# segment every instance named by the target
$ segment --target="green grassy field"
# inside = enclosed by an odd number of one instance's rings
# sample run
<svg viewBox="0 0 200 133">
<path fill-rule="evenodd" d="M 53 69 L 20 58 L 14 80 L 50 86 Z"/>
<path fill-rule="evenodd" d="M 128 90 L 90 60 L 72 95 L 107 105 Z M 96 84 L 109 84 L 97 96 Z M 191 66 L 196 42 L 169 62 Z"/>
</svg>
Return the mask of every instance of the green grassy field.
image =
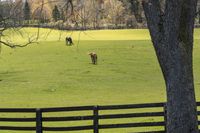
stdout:
<svg viewBox="0 0 200 133">
<path fill-rule="evenodd" d="M 91 105 L 129 104 L 140 103 L 162 102 L 165 101 L 165 88 L 164 83 L 149 35 L 147 30 L 109 30 L 77 32 L 61 32 L 42 29 L 41 32 L 40 44 L 34 44 L 24 48 L 11 49 L 3 46 L 0 56 L 0 97 L 1 108 L 6 107 L 47 107 L 68 106 Z M 198 28 L 195 32 L 194 59 L 194 70 L 196 93 L 197 99 L 200 100 L 200 48 L 199 35 L 200 31 Z M 98 55 L 98 65 L 92 65 L 90 62 L 90 57 L 86 54 L 91 51 L 95 51 Z M 70 47 L 65 45 L 64 36 L 71 35 L 75 41 L 75 45 Z M 118 129 L 116 130 L 108 130 L 102 132 L 105 133 L 124 133 L 131 132 L 131 129 Z M 25 40 L 20 38 L 20 35 L 12 34 L 12 30 L 7 33 L 12 36 L 12 39 L 22 42 Z M 32 35 L 37 29 L 23 29 L 23 32 Z M 155 119 L 148 119 L 144 121 L 151 121 Z M 23 34 L 24 39 L 28 34 Z"/>
</svg>

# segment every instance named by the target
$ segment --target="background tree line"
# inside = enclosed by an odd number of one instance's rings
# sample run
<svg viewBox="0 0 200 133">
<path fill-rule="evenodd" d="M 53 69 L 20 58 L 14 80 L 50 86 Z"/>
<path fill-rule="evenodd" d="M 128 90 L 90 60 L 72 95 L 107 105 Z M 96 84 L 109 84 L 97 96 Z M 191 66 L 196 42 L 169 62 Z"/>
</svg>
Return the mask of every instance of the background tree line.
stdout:
<svg viewBox="0 0 200 133">
<path fill-rule="evenodd" d="M 66 29 L 90 29 L 113 28 L 139 28 L 146 27 L 146 23 L 144 13 L 142 7 L 141 0 L 73 0 L 73 13 L 71 13 L 70 6 L 67 6 L 65 0 L 61 0 L 57 1 L 53 0 L 44 0 L 42 6 L 42 0 L 14 0 L 16 1 L 10 0 L 0 0 L 0 15 L 5 17 L 10 15 L 9 14 L 16 14 L 18 15 L 13 15 L 12 19 L 15 19 L 16 23 L 33 26 L 38 24 L 40 21 L 40 25 L 44 27 L 56 27 Z M 11 9 L 12 5 L 16 5 L 16 9 Z M 43 7 L 41 11 L 41 6 Z"/>
<path fill-rule="evenodd" d="M 51 27 L 63 29 L 100 29 L 107 28 L 111 29 L 120 28 L 146 28 L 147 24 L 142 6 L 142 0 L 73 0 L 73 13 L 71 13 L 69 5 L 66 5 L 66 0 L 57 0 L 59 1 L 51 0 L 19 0 L 3 0 L 5 1 L 0 0 L 0 16 L 8 16 L 9 14 L 18 14 L 15 20 L 16 22 L 25 24 L 31 26 L 37 25 L 39 21 L 41 26 L 51 28 Z M 17 10 L 12 10 L 16 13 L 13 13 L 11 8 L 13 4 L 17 5 Z M 197 15 L 196 25 L 200 22 L 199 17 L 199 12 Z M 199 4 L 197 8 L 200 6 Z M 159 0 L 164 1 L 165 0 Z"/>
</svg>

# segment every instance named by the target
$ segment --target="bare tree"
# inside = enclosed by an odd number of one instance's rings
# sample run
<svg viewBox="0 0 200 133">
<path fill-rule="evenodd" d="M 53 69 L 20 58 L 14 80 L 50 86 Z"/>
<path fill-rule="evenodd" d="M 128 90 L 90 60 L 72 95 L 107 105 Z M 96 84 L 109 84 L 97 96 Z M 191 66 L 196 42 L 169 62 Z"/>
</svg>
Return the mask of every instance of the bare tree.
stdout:
<svg viewBox="0 0 200 133">
<path fill-rule="evenodd" d="M 36 42 L 37 40 L 35 39 L 37 38 L 32 35 L 31 35 L 27 37 L 27 41 L 23 44 L 18 44 L 17 41 L 10 39 L 10 35 L 6 33 L 9 33 L 7 32 L 11 31 L 17 34 L 21 35 L 21 37 L 23 37 L 23 33 L 21 32 L 21 28 L 23 28 L 23 11 L 21 7 L 22 7 L 22 3 L 18 2 L 15 2 L 9 1 L 7 2 L 0 3 L 2 8 L 1 8 L 2 10 L 0 16 L 0 45 L 4 45 L 13 48 L 20 47 L 24 47 L 28 45 Z M 5 14 L 3 14 L 3 12 L 8 12 Z M 10 8 L 5 8 L 8 7 Z"/>
<path fill-rule="evenodd" d="M 193 42 L 194 22 L 197 0 L 166 0 L 165 6 L 164 10 L 162 10 L 160 1 L 156 0 L 143 0 L 143 6 L 145 13 L 152 40 L 160 66 L 162 70 L 166 85 L 167 97 L 167 133 L 199 133 L 198 129 L 197 114 L 195 95 L 194 89 L 193 68 L 193 61 L 192 57 L 193 51 Z"/>
<path fill-rule="evenodd" d="M 44 15 L 46 10 L 44 9 L 46 4 L 54 2 L 58 2 L 58 0 L 48 0 L 50 1 L 43 0 L 37 1 L 37 5 L 39 5 L 31 12 L 40 12 L 37 18 L 39 20 L 36 26 L 38 27 L 38 29 L 37 33 L 33 34 L 24 33 L 27 35 L 24 35 L 23 31 L 22 33 L 22 29 L 28 24 L 24 25 L 23 20 L 23 8 L 24 4 L 23 0 L 17 0 L 13 2 L 14 1 L 10 0 L 8 1 L 0 1 L 0 42 L 0 46 L 3 45 L 7 46 L 11 48 L 21 47 L 25 47 L 30 44 L 37 43 L 40 35 L 40 30 L 41 22 L 40 20 L 44 19 Z M 73 4 L 72 0 L 63 0 L 63 5 L 64 5 L 66 10 L 70 10 L 70 17 L 73 13 Z M 22 43 L 15 41 L 17 40 L 12 40 L 11 34 L 9 34 L 9 31 L 11 31 L 19 35 L 23 38 L 26 38 L 26 42 Z"/>
<path fill-rule="evenodd" d="M 125 9 L 121 1 L 117 0 L 105 0 L 105 5 L 104 9 L 105 7 L 106 22 L 109 24 L 114 25 L 111 27 L 115 28 L 113 27 L 118 27 L 118 25 L 123 23 L 123 20 L 125 20 Z"/>
</svg>

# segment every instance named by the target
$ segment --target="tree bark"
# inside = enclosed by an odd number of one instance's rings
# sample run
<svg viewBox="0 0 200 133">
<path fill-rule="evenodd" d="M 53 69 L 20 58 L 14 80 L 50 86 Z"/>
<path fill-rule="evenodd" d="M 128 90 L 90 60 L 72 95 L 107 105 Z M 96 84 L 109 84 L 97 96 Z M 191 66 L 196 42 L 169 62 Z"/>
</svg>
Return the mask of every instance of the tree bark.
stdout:
<svg viewBox="0 0 200 133">
<path fill-rule="evenodd" d="M 156 53 L 165 81 L 166 85 L 167 97 L 167 133 L 198 133 L 198 129 L 197 114 L 195 94 L 194 88 L 192 59 L 193 51 L 193 38 L 194 24 L 195 12 L 197 1 L 195 0 L 166 0 L 165 7 L 165 11 L 161 10 L 160 2 L 157 0 L 150 0 L 146 1 L 143 1 L 143 6 L 153 44 L 155 49 Z"/>
</svg>

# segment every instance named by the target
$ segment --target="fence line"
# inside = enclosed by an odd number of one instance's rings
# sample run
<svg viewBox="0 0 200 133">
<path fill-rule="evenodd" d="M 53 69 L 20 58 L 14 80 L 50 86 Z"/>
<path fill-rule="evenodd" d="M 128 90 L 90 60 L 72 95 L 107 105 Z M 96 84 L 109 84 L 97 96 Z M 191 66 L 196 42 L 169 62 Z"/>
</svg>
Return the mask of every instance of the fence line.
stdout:
<svg viewBox="0 0 200 133">
<path fill-rule="evenodd" d="M 155 131 L 150 131 L 147 133 L 163 133 L 167 131 L 166 124 L 167 119 L 166 115 L 167 111 L 167 107 L 165 103 L 149 103 L 147 104 L 139 104 L 117 105 L 95 106 L 84 106 L 70 107 L 48 108 L 38 108 L 40 109 L 32 108 L 0 108 L 0 113 L 34 113 L 36 117 L 32 118 L 0 118 L 0 122 L 17 122 L 21 123 L 26 122 L 35 122 L 36 126 L 32 127 L 28 127 L 6 126 L 0 126 L 0 130 L 6 130 L 27 131 L 36 131 L 36 133 L 41 133 L 44 131 L 70 131 L 89 130 L 93 130 L 94 133 L 98 133 L 102 129 L 127 128 L 142 127 L 163 127 L 164 129 L 165 130 Z M 148 122 L 128 123 L 106 124 L 99 124 L 99 121 L 102 120 L 122 119 L 125 118 L 144 118 L 146 117 L 163 117 L 164 121 Z M 45 122 L 57 122 L 78 121 L 87 121 L 90 120 L 94 124 L 81 126 L 59 127 L 47 127 L 43 126 L 44 121 Z M 60 112 L 74 112 L 76 111 L 91 111 L 92 115 L 71 116 L 63 117 L 43 117 L 43 114 L 49 113 Z M 164 111 L 141 112 L 143 113 L 128 113 L 108 114 L 100 114 L 100 111 L 124 110 L 133 109 L 144 109 L 148 110 L 150 108 L 160 108 Z M 200 102 L 197 102 L 197 106 L 200 106 Z M 198 111 L 198 116 L 200 116 L 200 111 Z M 199 126 L 200 125 L 200 121 L 198 121 Z"/>
</svg>

